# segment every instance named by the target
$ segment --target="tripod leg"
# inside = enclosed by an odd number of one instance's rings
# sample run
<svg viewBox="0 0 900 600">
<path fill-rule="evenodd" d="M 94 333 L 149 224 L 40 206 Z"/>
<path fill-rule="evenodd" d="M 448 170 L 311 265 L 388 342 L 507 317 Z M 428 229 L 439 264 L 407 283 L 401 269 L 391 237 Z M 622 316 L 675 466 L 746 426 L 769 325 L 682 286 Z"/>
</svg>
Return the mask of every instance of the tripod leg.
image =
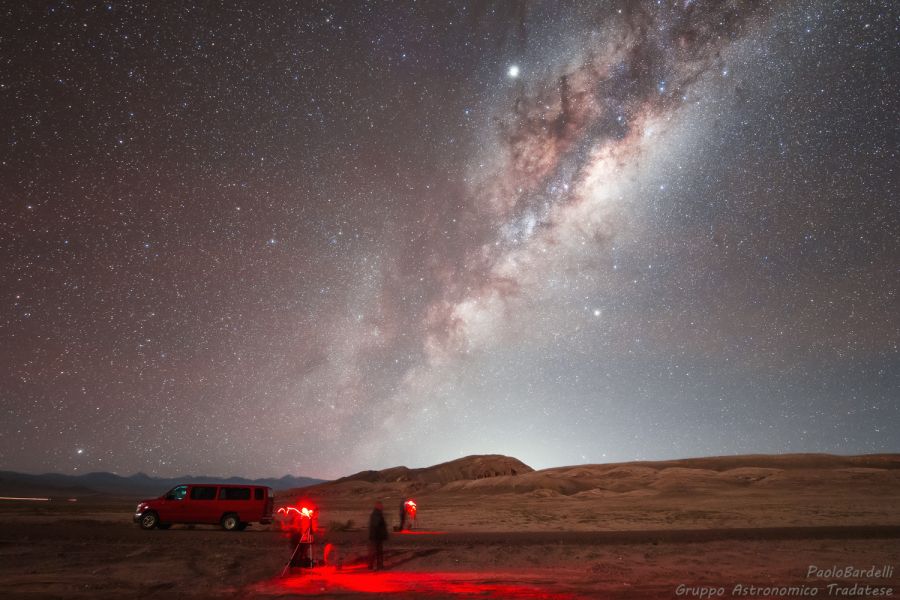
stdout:
<svg viewBox="0 0 900 600">
<path fill-rule="evenodd" d="M 297 552 L 300 547 L 300 543 L 298 542 L 289 560 L 284 567 L 281 574 L 281 577 L 285 577 L 285 576 L 293 562 Z"/>
</svg>

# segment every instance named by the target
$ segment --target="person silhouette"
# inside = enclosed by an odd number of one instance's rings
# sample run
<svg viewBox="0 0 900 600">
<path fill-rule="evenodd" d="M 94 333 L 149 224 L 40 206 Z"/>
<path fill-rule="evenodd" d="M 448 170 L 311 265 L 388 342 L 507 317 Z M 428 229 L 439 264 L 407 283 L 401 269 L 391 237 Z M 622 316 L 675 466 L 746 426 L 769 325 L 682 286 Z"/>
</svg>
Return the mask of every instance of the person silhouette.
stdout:
<svg viewBox="0 0 900 600">
<path fill-rule="evenodd" d="M 368 566 L 370 570 L 384 570 L 383 549 L 383 545 L 388 536 L 387 525 L 384 517 L 382 504 L 379 500 L 375 505 L 369 519 L 369 557 Z"/>
<path fill-rule="evenodd" d="M 401 501 L 399 511 L 400 522 L 399 526 L 398 531 L 403 531 L 406 525 L 406 521 L 407 509 L 405 499 L 404 501 L 401 497 Z"/>
</svg>

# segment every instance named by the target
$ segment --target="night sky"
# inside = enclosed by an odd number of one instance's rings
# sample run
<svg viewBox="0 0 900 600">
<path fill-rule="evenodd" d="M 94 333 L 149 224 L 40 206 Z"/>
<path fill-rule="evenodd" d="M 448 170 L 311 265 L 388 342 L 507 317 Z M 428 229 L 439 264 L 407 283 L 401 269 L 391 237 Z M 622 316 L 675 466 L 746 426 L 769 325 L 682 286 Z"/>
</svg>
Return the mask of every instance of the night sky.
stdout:
<svg viewBox="0 0 900 600">
<path fill-rule="evenodd" d="M 511 454 L 536 468 L 571 464 L 743 453 L 826 452 L 845 454 L 900 451 L 900 198 L 898 194 L 899 18 L 894 2 L 678 2 L 356 2 L 136 3 L 9 2 L 0 12 L 0 468 L 29 471 L 332 477 L 393 465 L 422 466 L 480 452 Z"/>
</svg>

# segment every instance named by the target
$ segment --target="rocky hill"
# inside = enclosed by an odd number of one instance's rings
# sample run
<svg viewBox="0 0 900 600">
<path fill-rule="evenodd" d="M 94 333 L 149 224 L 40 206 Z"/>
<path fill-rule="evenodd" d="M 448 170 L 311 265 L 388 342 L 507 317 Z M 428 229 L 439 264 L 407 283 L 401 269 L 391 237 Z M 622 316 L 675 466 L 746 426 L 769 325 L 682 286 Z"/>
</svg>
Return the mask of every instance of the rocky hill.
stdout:
<svg viewBox="0 0 900 600">
<path fill-rule="evenodd" d="M 376 471 L 370 470 L 357 473 L 337 480 L 332 483 L 357 482 L 383 483 L 408 482 L 434 484 L 445 484 L 453 481 L 466 480 L 477 480 L 501 476 L 514 476 L 532 472 L 532 468 L 517 459 L 501 455 L 473 455 L 429 467 L 412 469 L 402 466 Z"/>
</svg>

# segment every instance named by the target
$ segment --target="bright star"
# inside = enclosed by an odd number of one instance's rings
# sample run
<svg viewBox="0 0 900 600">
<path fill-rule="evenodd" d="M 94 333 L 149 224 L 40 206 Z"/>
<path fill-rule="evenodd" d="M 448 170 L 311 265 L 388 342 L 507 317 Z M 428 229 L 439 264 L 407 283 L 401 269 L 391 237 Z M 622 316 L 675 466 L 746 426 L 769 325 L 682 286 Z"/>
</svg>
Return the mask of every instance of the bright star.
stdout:
<svg viewBox="0 0 900 600">
<path fill-rule="evenodd" d="M 513 65 L 509 67 L 508 71 L 508 75 L 509 77 L 514 79 L 518 77 L 520 73 L 520 69 L 517 65 Z"/>
</svg>

